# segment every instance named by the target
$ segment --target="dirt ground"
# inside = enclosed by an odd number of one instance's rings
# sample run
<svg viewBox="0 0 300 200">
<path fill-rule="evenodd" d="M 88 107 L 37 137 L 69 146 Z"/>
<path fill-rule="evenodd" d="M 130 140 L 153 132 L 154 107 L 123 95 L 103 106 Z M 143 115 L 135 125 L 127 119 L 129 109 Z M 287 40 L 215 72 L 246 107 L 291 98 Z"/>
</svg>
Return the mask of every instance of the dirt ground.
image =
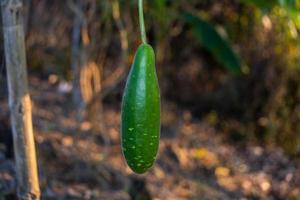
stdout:
<svg viewBox="0 0 300 200">
<path fill-rule="evenodd" d="M 89 199 L 125 200 L 129 199 L 178 200 L 233 200 L 254 200 L 258 199 L 273 200 L 300 200 L 300 165 L 286 156 L 281 149 L 248 144 L 244 146 L 229 143 L 219 131 L 204 120 L 200 121 L 194 118 L 190 112 L 181 108 L 170 102 L 162 102 L 162 125 L 161 140 L 157 162 L 149 172 L 141 176 L 133 174 L 126 164 L 121 152 L 119 131 L 120 121 L 119 105 L 114 107 L 104 104 L 103 115 L 104 132 L 92 132 L 90 123 L 86 122 L 77 124 L 75 112 L 70 108 L 70 95 L 59 91 L 59 85 L 49 85 L 48 81 L 30 78 L 31 92 L 33 103 L 33 119 L 39 163 L 40 181 L 42 192 L 42 199 L 64 200 Z M 4 154 L 5 148 L 1 148 L 0 159 L 0 199 L 4 199 L 5 195 L 15 193 L 16 184 L 13 160 L 6 158 Z M 0 104 L 1 113 L 7 113 L 7 104 L 4 99 Z"/>
</svg>

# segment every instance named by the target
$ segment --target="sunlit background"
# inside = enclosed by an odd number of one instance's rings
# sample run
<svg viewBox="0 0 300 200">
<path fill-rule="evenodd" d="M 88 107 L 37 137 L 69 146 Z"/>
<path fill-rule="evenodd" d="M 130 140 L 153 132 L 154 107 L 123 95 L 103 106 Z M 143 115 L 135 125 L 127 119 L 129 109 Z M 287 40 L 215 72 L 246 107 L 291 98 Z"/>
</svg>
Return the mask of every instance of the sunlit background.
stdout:
<svg viewBox="0 0 300 200">
<path fill-rule="evenodd" d="M 149 43 L 154 47 L 162 100 L 161 140 L 157 162 L 149 172 L 141 176 L 136 175 L 128 168 L 122 154 L 120 144 L 120 105 L 126 78 L 136 50 L 140 42 L 137 0 L 24 0 L 24 8 L 27 58 L 30 92 L 33 103 L 33 120 L 42 194 L 42 199 L 61 200 L 69 199 L 124 200 L 233 200 L 296 200 L 300 199 L 300 14 L 300 0 L 145 0 L 145 18 Z M 7 88 L 2 34 L 1 30 L 0 44 L 0 199 L 15 199 L 16 185 L 7 97 Z"/>
</svg>

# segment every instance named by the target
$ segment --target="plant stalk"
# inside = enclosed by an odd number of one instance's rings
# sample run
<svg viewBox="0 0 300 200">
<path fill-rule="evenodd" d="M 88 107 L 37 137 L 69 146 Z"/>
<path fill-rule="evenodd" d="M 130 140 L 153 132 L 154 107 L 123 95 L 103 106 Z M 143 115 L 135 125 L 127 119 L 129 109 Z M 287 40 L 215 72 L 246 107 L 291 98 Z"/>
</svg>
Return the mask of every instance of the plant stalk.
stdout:
<svg viewBox="0 0 300 200">
<path fill-rule="evenodd" d="M 143 0 L 139 0 L 139 21 L 140 25 L 141 39 L 144 44 L 148 43 L 147 42 L 147 39 L 145 27 L 144 17 L 143 8 Z"/>
</svg>

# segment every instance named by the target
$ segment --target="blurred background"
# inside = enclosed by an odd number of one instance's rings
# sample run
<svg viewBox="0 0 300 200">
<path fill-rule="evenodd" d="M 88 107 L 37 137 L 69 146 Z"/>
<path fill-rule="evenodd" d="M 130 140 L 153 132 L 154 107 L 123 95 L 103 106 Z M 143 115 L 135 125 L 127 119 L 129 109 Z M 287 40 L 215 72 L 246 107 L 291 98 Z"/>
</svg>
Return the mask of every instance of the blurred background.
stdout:
<svg viewBox="0 0 300 200">
<path fill-rule="evenodd" d="M 24 0 L 24 10 L 28 68 L 30 91 L 33 103 L 33 120 L 42 193 L 42 199 L 58 199 L 167 200 L 196 200 L 235 199 L 244 200 L 269 199 L 296 200 L 300 199 L 300 14 L 300 1 L 296 0 L 154 0 L 145 1 L 145 17 L 149 43 L 154 47 L 162 98 L 161 141 L 157 162 L 151 171 L 141 176 L 134 175 L 126 165 L 120 146 L 120 107 L 122 95 L 129 69 L 140 41 L 136 0 Z M 14 199 L 16 186 L 11 133 L 7 100 L 7 88 L 2 33 L 0 44 L 0 199 Z"/>
</svg>

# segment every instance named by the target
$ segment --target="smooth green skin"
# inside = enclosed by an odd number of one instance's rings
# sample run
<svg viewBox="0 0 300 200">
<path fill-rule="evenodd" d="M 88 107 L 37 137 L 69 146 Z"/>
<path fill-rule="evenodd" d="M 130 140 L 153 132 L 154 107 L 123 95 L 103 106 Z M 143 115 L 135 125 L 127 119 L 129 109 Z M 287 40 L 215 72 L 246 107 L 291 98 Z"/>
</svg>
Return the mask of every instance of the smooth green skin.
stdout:
<svg viewBox="0 0 300 200">
<path fill-rule="evenodd" d="M 151 46 L 147 44 L 142 44 L 138 49 L 128 77 L 122 103 L 122 120 L 121 124 L 122 138 L 122 145 L 123 153 L 126 159 L 127 163 L 133 171 L 139 174 L 145 173 L 147 171 L 151 168 L 156 158 L 159 144 L 160 132 L 160 95 L 158 81 L 156 73 L 154 52 Z"/>
</svg>

